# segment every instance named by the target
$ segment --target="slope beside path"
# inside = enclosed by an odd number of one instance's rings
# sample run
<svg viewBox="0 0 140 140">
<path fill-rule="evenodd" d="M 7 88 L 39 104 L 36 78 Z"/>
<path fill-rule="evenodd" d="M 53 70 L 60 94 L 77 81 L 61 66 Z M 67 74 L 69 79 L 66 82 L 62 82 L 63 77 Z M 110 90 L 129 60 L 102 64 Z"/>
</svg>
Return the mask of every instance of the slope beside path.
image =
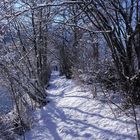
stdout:
<svg viewBox="0 0 140 140">
<path fill-rule="evenodd" d="M 60 77 L 57 72 L 53 72 L 51 78 L 49 87 L 47 91 L 48 93 L 47 100 L 51 101 L 45 106 L 35 112 L 35 118 L 36 122 L 34 127 L 30 131 L 25 134 L 27 140 L 136 140 L 136 136 L 135 127 L 132 120 L 122 115 L 116 119 L 114 117 L 110 108 L 107 103 L 104 103 L 97 99 L 93 99 L 92 96 L 88 90 L 84 89 L 76 84 L 73 80 L 68 80 L 64 77 Z"/>
</svg>

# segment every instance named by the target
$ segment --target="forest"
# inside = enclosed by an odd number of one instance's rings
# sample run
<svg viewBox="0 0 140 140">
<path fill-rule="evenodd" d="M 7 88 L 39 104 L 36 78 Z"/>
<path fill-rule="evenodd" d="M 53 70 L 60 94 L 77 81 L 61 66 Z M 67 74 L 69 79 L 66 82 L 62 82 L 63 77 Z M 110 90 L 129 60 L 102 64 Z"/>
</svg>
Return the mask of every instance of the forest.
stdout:
<svg viewBox="0 0 140 140">
<path fill-rule="evenodd" d="M 85 140 L 140 140 L 140 0 L 47 0 L 0 0 L 0 140 Z"/>
</svg>

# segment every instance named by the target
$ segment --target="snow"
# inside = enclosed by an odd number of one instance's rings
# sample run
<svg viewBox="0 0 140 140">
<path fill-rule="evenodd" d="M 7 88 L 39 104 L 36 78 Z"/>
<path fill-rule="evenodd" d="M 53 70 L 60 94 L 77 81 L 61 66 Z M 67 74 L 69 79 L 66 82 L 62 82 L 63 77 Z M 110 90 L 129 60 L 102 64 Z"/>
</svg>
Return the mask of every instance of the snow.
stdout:
<svg viewBox="0 0 140 140">
<path fill-rule="evenodd" d="M 50 102 L 45 106 L 39 109 L 34 113 L 35 117 L 35 124 L 32 129 L 25 134 L 26 140 L 136 140 L 136 135 L 135 126 L 132 120 L 126 116 L 122 115 L 118 115 L 116 119 L 115 119 L 113 114 L 110 108 L 107 103 L 103 102 L 97 98 L 93 98 L 93 96 L 88 89 L 76 84 L 74 80 L 68 80 L 64 77 L 60 77 L 57 72 L 53 72 L 52 74 L 49 88 L 47 90 L 48 94 L 47 98 Z M 116 107 L 111 106 L 114 108 Z"/>
<path fill-rule="evenodd" d="M 5 88 L 1 86 L 0 87 L 0 116 L 5 114 L 9 112 L 11 112 L 9 111 L 13 108 L 13 104 L 9 91 Z"/>
</svg>

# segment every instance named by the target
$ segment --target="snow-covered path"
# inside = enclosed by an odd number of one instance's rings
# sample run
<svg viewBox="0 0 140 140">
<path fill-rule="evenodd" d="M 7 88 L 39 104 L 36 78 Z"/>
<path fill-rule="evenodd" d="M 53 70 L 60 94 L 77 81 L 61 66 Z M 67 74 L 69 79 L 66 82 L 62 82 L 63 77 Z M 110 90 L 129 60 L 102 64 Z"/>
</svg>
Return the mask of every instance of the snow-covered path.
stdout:
<svg viewBox="0 0 140 140">
<path fill-rule="evenodd" d="M 47 91 L 48 95 L 47 100 L 51 101 L 47 105 L 40 109 L 35 112 L 36 124 L 33 129 L 26 133 L 26 139 L 29 140 L 136 140 L 135 133 L 135 127 L 130 119 L 125 116 L 121 116 L 115 119 L 108 105 L 108 104 L 102 102 L 96 99 L 93 99 L 89 91 L 84 90 L 80 86 L 76 85 L 74 81 L 65 79 L 65 77 L 59 77 L 57 72 L 53 72 L 50 83 L 50 86 Z"/>
</svg>

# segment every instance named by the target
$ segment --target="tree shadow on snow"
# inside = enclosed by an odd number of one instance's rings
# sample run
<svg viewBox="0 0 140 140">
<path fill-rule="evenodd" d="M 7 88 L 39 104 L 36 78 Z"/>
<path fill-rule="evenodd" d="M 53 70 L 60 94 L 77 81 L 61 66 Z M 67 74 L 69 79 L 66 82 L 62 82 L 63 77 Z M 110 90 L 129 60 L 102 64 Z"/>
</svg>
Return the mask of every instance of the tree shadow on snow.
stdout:
<svg viewBox="0 0 140 140">
<path fill-rule="evenodd" d="M 91 136 L 93 140 L 93 135 L 92 133 L 88 133 L 87 134 L 86 129 L 90 128 L 93 129 L 93 134 L 95 130 L 102 135 L 103 134 L 104 134 L 109 137 L 110 136 L 116 137 L 120 137 L 120 136 L 124 139 L 128 138 L 129 139 L 134 139 L 134 137 L 126 134 L 122 134 L 117 132 L 112 132 L 114 131 L 103 128 L 99 128 L 101 127 L 96 125 L 98 124 L 90 124 L 85 120 L 80 120 L 80 118 L 73 118 L 70 114 L 66 114 L 65 112 L 67 109 L 76 111 L 77 112 L 81 112 L 79 113 L 84 114 L 88 116 L 97 116 L 101 118 L 107 118 L 103 116 L 95 113 L 89 114 L 91 113 L 86 112 L 76 108 L 68 107 L 58 108 L 54 102 L 50 102 L 50 103 L 47 107 L 42 110 L 42 112 L 41 116 L 43 117 L 45 111 L 45 117 L 46 117 L 43 121 L 43 123 L 44 125 L 45 123 L 49 133 L 50 133 L 54 140 L 62 140 L 60 133 L 67 136 L 68 135 L 75 138 L 75 137 L 79 137 L 87 139 L 88 138 L 89 140 Z M 79 135 L 79 130 L 83 132 L 82 134 L 80 133 Z M 59 132 L 59 128 L 61 127 L 61 132 Z M 107 119 L 113 119 L 111 118 L 107 117 L 109 118 Z M 59 122 L 58 124 L 56 123 Z"/>
<path fill-rule="evenodd" d="M 103 119 L 107 119 L 113 121 L 118 121 L 125 124 L 134 124 L 134 122 L 128 121 L 124 121 L 114 117 L 115 118 L 113 118 L 106 116 L 101 115 L 96 113 L 91 113 L 83 111 L 77 108 L 71 107 L 63 107 L 63 109 L 74 110 L 81 113 L 82 114 L 88 115 L 90 117 L 95 117 L 96 116 L 102 119 L 105 118 Z"/>
</svg>

